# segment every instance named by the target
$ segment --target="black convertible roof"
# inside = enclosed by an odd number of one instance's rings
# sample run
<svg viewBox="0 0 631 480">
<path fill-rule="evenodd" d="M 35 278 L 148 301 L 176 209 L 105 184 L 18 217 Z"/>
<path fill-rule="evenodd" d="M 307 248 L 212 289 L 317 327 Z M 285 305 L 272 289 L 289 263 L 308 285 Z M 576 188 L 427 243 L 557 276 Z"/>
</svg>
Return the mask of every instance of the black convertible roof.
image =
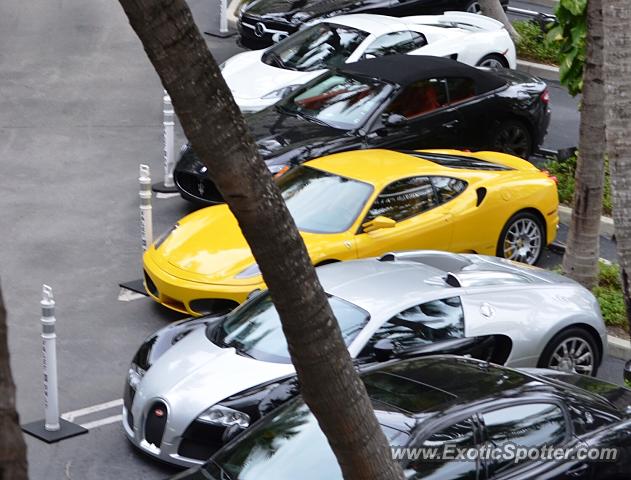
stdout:
<svg viewBox="0 0 631 480">
<path fill-rule="evenodd" d="M 448 58 L 416 55 L 388 55 L 348 64 L 338 70 L 342 72 L 376 78 L 403 86 L 406 86 L 416 81 L 433 78 L 459 77 L 470 78 L 475 82 L 477 93 L 481 93 L 499 88 L 507 83 L 504 79 L 488 71 L 482 70 Z"/>
</svg>

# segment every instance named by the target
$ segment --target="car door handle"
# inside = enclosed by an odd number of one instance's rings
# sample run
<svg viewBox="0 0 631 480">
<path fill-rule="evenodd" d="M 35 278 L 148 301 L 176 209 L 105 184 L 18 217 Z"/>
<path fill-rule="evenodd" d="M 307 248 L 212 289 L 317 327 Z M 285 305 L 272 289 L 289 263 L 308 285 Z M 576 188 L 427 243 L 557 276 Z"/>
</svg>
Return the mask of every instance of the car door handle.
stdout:
<svg viewBox="0 0 631 480">
<path fill-rule="evenodd" d="M 451 129 L 457 126 L 460 122 L 460 121 L 456 119 L 442 124 L 443 127 L 447 129 Z"/>
<path fill-rule="evenodd" d="M 589 469 L 589 465 L 585 463 L 583 463 L 573 468 L 566 472 L 568 476 L 575 477 L 580 477 Z"/>
</svg>

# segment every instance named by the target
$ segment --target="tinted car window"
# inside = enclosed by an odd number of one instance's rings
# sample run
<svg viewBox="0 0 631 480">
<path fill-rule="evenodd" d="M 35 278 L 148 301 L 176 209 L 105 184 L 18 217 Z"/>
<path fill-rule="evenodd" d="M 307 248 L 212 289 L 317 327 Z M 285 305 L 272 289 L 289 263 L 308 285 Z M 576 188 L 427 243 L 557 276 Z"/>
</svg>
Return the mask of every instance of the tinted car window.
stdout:
<svg viewBox="0 0 631 480">
<path fill-rule="evenodd" d="M 286 341 L 278 314 L 275 308 L 270 295 L 266 292 L 245 303 L 241 307 L 234 310 L 218 325 L 213 327 L 208 333 L 209 339 L 220 346 L 233 347 L 240 353 L 259 360 L 280 363 L 291 363 Z M 329 296 L 329 303 L 338 322 L 345 343 L 348 346 L 369 321 L 369 314 L 355 305 L 334 296 Z"/>
<path fill-rule="evenodd" d="M 356 128 L 363 124 L 374 110 L 382 104 L 391 88 L 375 79 L 359 78 L 338 74 L 325 74 L 316 81 L 301 89 L 297 90 L 295 94 L 277 104 L 277 108 L 290 114 L 303 117 L 315 123 L 321 123 L 338 129 L 349 130 Z"/>
<path fill-rule="evenodd" d="M 428 177 L 413 177 L 393 182 L 384 189 L 375 200 L 366 217 L 366 221 L 371 220 L 378 216 L 384 216 L 397 221 L 401 221 L 412 217 L 430 209 L 436 206 L 437 202 L 431 182 Z"/>
<path fill-rule="evenodd" d="M 437 79 L 430 79 L 416 82 L 406 87 L 392 102 L 387 109 L 387 113 L 398 114 L 410 119 L 430 112 L 447 105 L 448 101 L 446 86 L 444 81 Z"/>
<path fill-rule="evenodd" d="M 406 476 L 406 478 L 440 480 L 446 479 L 473 480 L 477 478 L 479 463 L 475 460 L 453 460 L 451 461 L 421 461 L 413 462 L 406 468 L 406 472 L 414 472 L 411 477 Z M 421 446 L 429 451 L 436 449 L 441 452 L 448 448 L 462 449 L 475 447 L 476 443 L 474 422 L 470 419 L 465 419 L 435 433 L 425 440 Z"/>
<path fill-rule="evenodd" d="M 326 23 L 320 23 L 307 28 L 294 34 L 269 49 L 262 57 L 264 63 L 282 68 L 301 71 L 311 71 L 342 66 L 359 45 L 368 36 L 367 32 L 346 26 Z"/>
<path fill-rule="evenodd" d="M 279 188 L 289 210 L 298 228 L 302 231 L 320 233 L 335 233 L 345 231 L 350 227 L 364 207 L 373 189 L 370 185 L 311 168 L 303 166 L 291 170 L 278 179 Z"/>
<path fill-rule="evenodd" d="M 424 36 L 418 32 L 406 31 L 399 31 L 386 34 L 379 37 L 369 45 L 365 51 L 364 56 L 369 58 L 394 54 L 403 54 L 421 47 L 427 44 Z"/>
<path fill-rule="evenodd" d="M 422 346 L 439 341 L 464 337 L 464 315 L 459 296 L 436 300 L 418 305 L 401 312 L 383 324 L 374 334 L 362 352 L 362 356 L 369 355 L 375 343 L 380 340 L 387 339 L 393 341 L 401 348 L 407 349 Z"/>
<path fill-rule="evenodd" d="M 440 177 L 436 176 L 434 177 L 430 177 L 436 191 L 439 203 L 445 203 L 456 197 L 466 189 L 467 184 L 466 182 L 455 178 L 447 177 Z"/>
<path fill-rule="evenodd" d="M 452 104 L 460 102 L 475 96 L 475 84 L 473 80 L 469 78 L 448 78 L 447 83 L 449 95 L 449 103 Z"/>
<path fill-rule="evenodd" d="M 521 447 L 531 447 L 556 446 L 562 444 L 566 438 L 567 430 L 566 421 L 562 409 L 557 405 L 541 403 L 517 405 L 487 412 L 482 415 L 486 430 L 488 439 L 492 447 L 500 447 L 505 444 L 512 443 Z M 491 466 L 493 471 L 505 469 L 514 464 L 514 461 L 508 461 L 494 460 Z"/>
</svg>

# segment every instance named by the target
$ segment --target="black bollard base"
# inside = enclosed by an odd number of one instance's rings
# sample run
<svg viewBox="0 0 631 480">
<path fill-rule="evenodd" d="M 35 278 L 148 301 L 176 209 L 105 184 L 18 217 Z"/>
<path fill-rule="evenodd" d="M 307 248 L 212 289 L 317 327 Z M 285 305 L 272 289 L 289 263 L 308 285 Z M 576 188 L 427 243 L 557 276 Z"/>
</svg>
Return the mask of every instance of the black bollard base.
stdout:
<svg viewBox="0 0 631 480">
<path fill-rule="evenodd" d="M 158 193 L 178 193 L 178 190 L 176 186 L 166 186 L 163 181 L 158 183 L 154 183 L 152 186 L 152 191 Z"/>
<path fill-rule="evenodd" d="M 63 419 L 59 419 L 60 429 L 56 431 L 48 431 L 45 427 L 45 420 L 40 420 L 23 425 L 21 427 L 24 432 L 49 444 L 55 443 L 65 439 L 88 433 L 87 429 L 71 422 L 69 422 Z"/>
<path fill-rule="evenodd" d="M 144 284 L 142 279 L 137 279 L 139 280 L 134 280 L 126 282 L 119 283 L 120 287 L 143 295 L 148 296 L 148 295 L 145 289 Z"/>
<path fill-rule="evenodd" d="M 227 38 L 236 35 L 237 31 L 229 30 L 225 32 L 218 30 L 213 29 L 209 29 L 209 30 L 203 32 L 207 35 L 219 38 Z"/>
</svg>

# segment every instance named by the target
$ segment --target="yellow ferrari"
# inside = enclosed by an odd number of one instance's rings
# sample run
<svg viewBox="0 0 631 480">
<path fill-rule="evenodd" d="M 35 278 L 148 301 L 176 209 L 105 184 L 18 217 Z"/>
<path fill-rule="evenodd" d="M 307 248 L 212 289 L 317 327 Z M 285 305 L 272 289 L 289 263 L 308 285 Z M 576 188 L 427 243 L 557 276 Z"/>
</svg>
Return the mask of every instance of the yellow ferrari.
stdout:
<svg viewBox="0 0 631 480">
<path fill-rule="evenodd" d="M 495 152 L 465 152 L 453 150 L 433 150 L 400 152 L 384 150 L 362 150 L 331 155 L 307 162 L 276 179 L 283 197 L 300 231 L 315 265 L 377 255 L 390 251 L 416 249 L 434 249 L 495 255 L 530 264 L 536 263 L 545 247 L 555 239 L 558 221 L 558 198 L 555 179 L 520 158 Z M 246 299 L 251 292 L 265 287 L 257 265 L 235 219 L 226 205 L 216 205 L 199 210 L 185 217 L 153 244 L 144 254 L 145 288 L 153 299 L 174 310 L 196 316 L 233 308 Z"/>
</svg>

